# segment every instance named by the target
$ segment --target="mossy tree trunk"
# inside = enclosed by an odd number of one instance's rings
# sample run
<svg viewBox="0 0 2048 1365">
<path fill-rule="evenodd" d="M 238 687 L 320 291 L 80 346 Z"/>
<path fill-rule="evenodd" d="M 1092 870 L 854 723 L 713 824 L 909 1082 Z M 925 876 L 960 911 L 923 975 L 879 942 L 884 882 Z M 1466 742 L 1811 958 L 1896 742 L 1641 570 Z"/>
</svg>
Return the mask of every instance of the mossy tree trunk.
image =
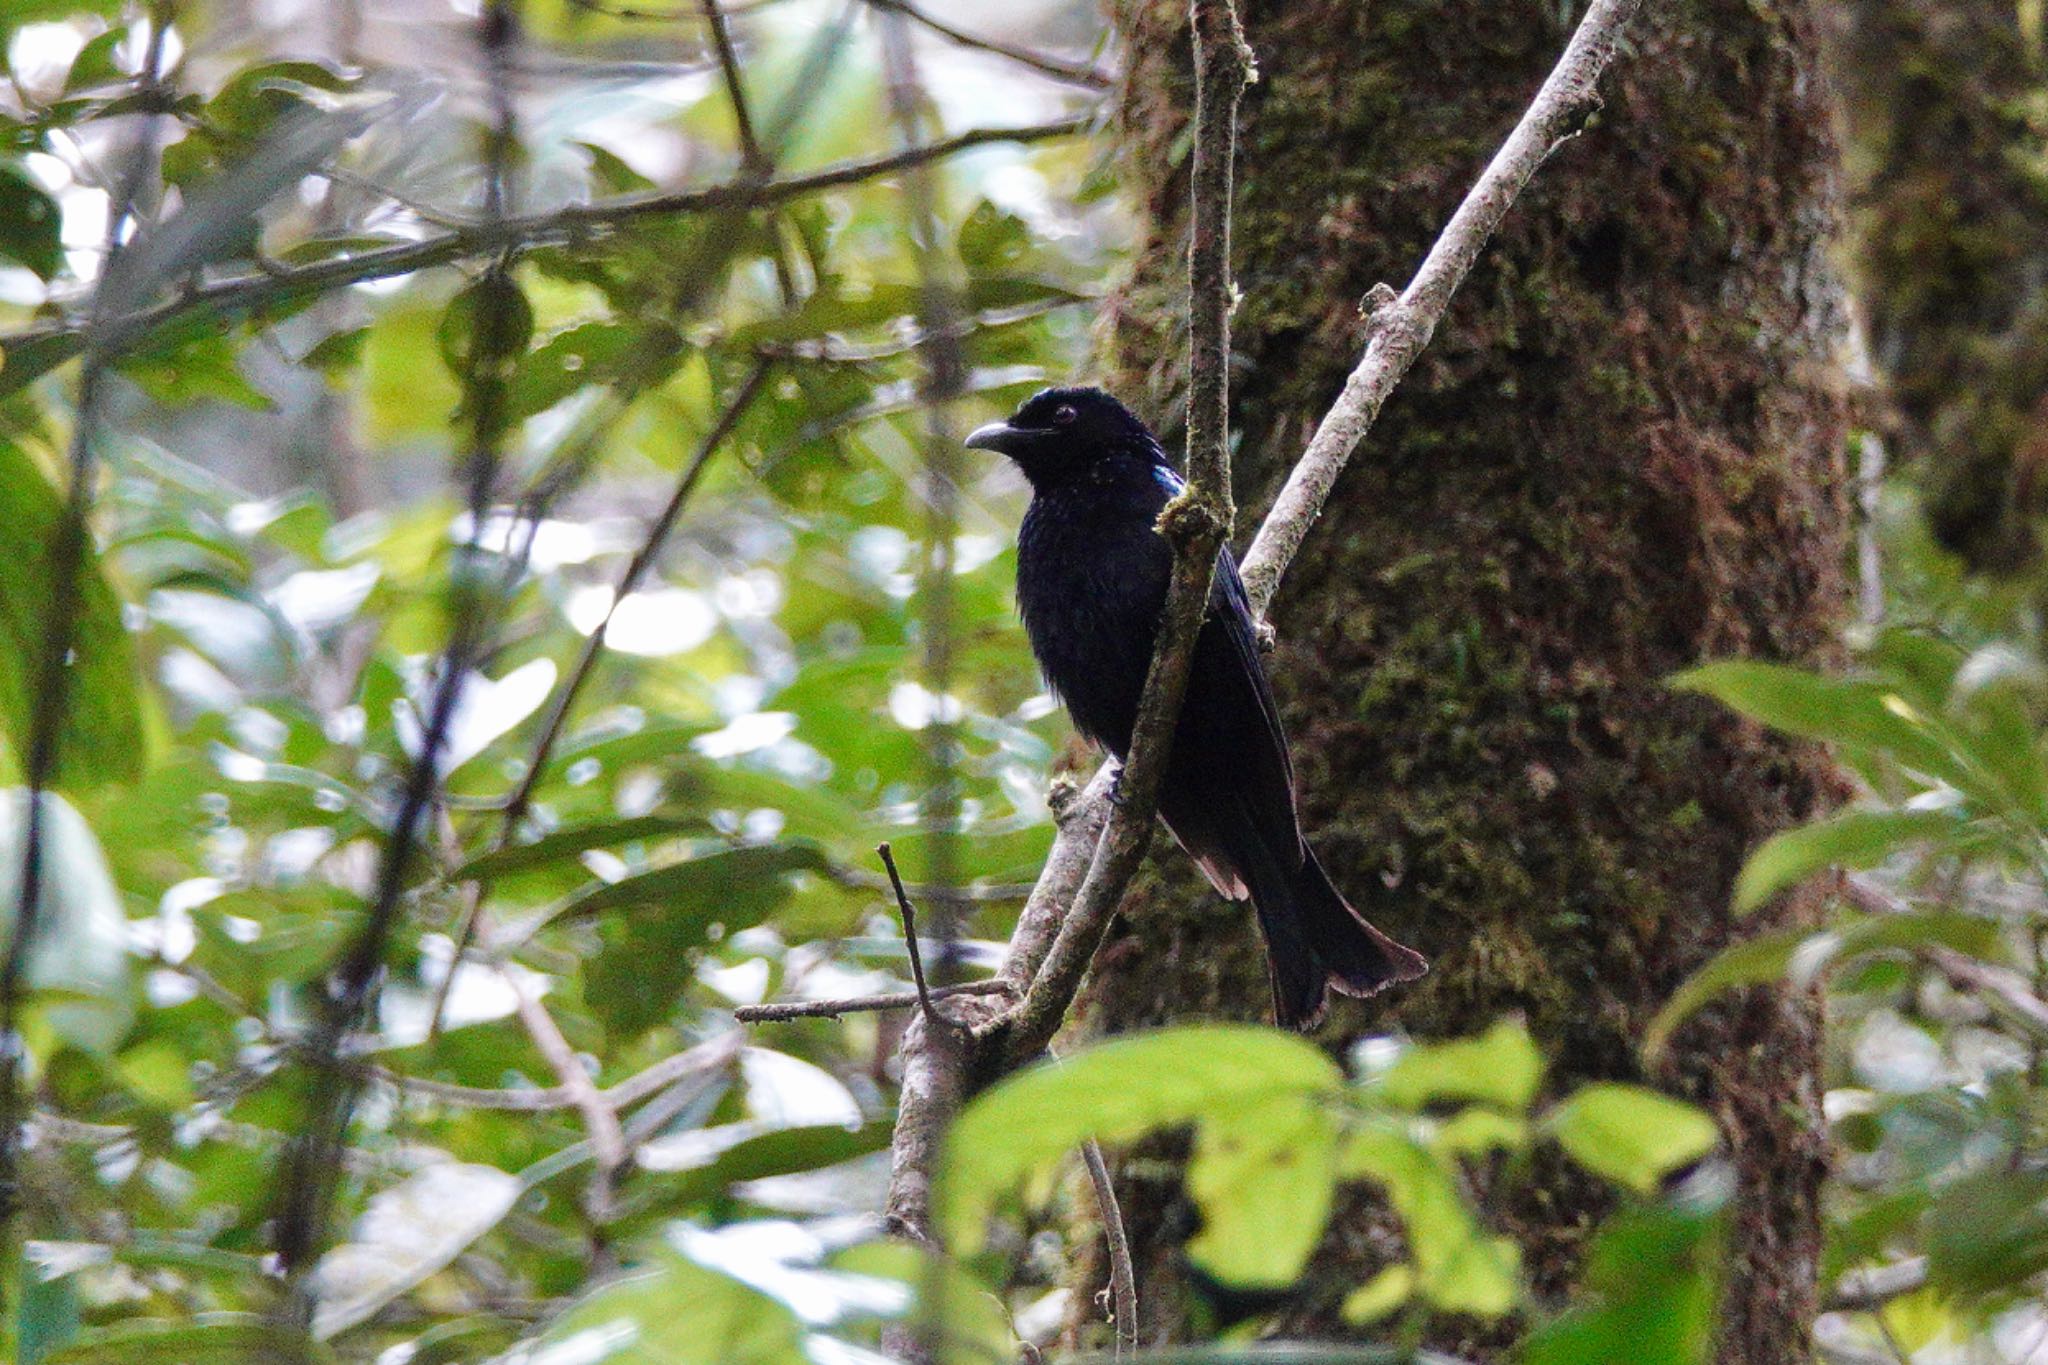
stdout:
<svg viewBox="0 0 2048 1365">
<path fill-rule="evenodd" d="M 1643 1079 L 1642 1029 L 1677 984 L 1736 933 L 1727 891 L 1746 850 L 1835 797 L 1824 764 L 1660 683 L 1706 658 L 1824 659 L 1843 607 L 1844 431 L 1836 362 L 1841 310 L 1824 254 L 1833 219 L 1831 135 L 1806 7 L 1790 0 L 1688 0 L 1645 8 L 1595 124 L 1540 173 L 1338 488 L 1276 601 L 1274 670 L 1291 730 L 1310 834 L 1337 880 L 1435 965 L 1421 986 L 1334 1009 L 1325 1042 L 1399 1028 L 1419 1036 L 1461 1036 L 1518 1011 L 1549 1054 L 1557 1090 L 1594 1078 Z M 1361 349 L 1358 300 L 1375 282 L 1405 279 L 1561 49 L 1576 14 L 1527 0 L 1240 0 L 1262 75 L 1246 101 L 1237 209 L 1236 426 L 1239 501 L 1251 527 Z M 1738 1184 L 1721 1359 L 1744 1362 L 1803 1360 L 1813 1305 L 1823 1151 L 1814 1000 L 1762 989 L 1726 1003 L 1680 1036 L 1675 1063 L 1653 1079 L 1701 1101 L 1721 1122 Z M 1184 359 L 1185 139 L 1191 95 L 1181 0 L 1121 0 L 1115 9 L 1133 57 L 1120 120 L 1148 238 L 1132 280 L 1104 320 L 1108 380 L 1176 435 Z M 1250 915 L 1215 899 L 1168 844 L 1119 919 L 1087 999 L 1091 1027 L 1115 1031 L 1193 1017 L 1264 1018 L 1268 993 Z M 1489 1218 L 1520 1241 L 1538 1295 L 1563 1295 L 1608 1194 L 1557 1164 L 1540 1163 L 1533 1178 L 1486 1195 Z M 1122 1172 L 1149 1341 L 1187 1333 L 1173 1179 L 1134 1159 Z M 1335 1305 L 1388 1247 L 1383 1216 L 1361 1195 L 1334 1227 L 1317 1267 L 1274 1320 L 1290 1335 L 1343 1336 Z M 1495 1356 L 1512 1328 L 1442 1321 L 1431 1342 L 1474 1357 Z"/>
<path fill-rule="evenodd" d="M 2043 117 L 2038 98 L 2047 61 L 2038 25 L 2030 38 L 2021 25 L 2027 6 L 2008 0 L 1846 0 L 1827 11 L 1833 72 L 1844 97 L 1852 276 L 1896 447 L 1925 488 L 1930 529 L 1974 569 L 2008 573 L 2034 564 L 2039 550 L 2034 522 L 2048 507 L 2048 173 L 2042 163 Z"/>
</svg>

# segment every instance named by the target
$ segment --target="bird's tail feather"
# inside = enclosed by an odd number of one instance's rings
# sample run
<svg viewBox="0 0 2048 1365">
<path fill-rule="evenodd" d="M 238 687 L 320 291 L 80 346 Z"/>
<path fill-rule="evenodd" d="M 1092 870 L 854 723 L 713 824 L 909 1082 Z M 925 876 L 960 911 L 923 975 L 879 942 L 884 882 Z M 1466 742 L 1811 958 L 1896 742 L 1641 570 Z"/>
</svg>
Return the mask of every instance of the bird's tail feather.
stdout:
<svg viewBox="0 0 2048 1365">
<path fill-rule="evenodd" d="M 1371 995 L 1389 985 L 1418 978 L 1427 971 L 1427 960 L 1374 927 L 1338 893 L 1313 852 L 1304 847 L 1301 867 L 1291 875 L 1270 867 L 1254 878 L 1253 895 L 1266 942 L 1277 1024 L 1294 1029 L 1313 1028 L 1325 1011 L 1328 990 L 1359 997 Z"/>
</svg>

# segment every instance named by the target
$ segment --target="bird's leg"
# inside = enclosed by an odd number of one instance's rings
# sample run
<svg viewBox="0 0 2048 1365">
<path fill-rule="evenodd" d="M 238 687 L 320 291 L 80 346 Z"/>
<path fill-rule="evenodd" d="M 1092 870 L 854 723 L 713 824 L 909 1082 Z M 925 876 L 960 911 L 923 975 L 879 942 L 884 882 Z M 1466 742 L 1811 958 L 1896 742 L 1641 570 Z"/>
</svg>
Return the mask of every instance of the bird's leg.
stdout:
<svg viewBox="0 0 2048 1365">
<path fill-rule="evenodd" d="M 1122 807 L 1126 801 L 1123 784 L 1125 773 L 1125 766 L 1122 760 L 1116 760 L 1116 765 L 1105 795 L 1106 800 L 1113 806 Z"/>
</svg>

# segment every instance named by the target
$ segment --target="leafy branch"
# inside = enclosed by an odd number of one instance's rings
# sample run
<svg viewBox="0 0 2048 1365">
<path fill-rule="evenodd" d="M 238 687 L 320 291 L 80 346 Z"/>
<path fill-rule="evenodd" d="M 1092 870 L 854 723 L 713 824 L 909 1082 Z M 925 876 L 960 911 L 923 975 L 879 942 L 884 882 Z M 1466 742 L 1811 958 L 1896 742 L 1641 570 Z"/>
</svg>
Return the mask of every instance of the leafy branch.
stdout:
<svg viewBox="0 0 2048 1365">
<path fill-rule="evenodd" d="M 474 223 L 421 238 L 299 265 L 277 265 L 182 289 L 173 296 L 105 320 L 135 343 L 195 313 L 225 318 L 255 315 L 348 286 L 504 252 L 600 241 L 639 221 L 684 215 L 768 208 L 829 190 L 856 185 L 998 142 L 1032 143 L 1081 134 L 1093 123 L 1092 113 L 1032 125 L 976 129 L 924 145 L 845 162 L 783 179 L 763 179 L 749 171 L 717 184 L 667 192 L 610 197 L 549 212 Z M 91 318 L 76 316 L 0 337 L 0 397 L 85 350 Z"/>
</svg>

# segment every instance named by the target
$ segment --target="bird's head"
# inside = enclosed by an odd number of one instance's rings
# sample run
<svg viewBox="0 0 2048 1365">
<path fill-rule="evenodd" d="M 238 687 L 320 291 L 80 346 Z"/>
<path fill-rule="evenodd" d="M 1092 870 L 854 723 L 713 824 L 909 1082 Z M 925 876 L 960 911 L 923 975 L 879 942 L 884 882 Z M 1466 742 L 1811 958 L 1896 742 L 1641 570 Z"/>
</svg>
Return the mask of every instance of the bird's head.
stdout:
<svg viewBox="0 0 2048 1365">
<path fill-rule="evenodd" d="M 1166 464 L 1160 444 L 1143 422 L 1112 395 L 1091 387 L 1058 387 L 1042 390 L 1023 403 L 1009 419 L 980 427 L 966 438 L 966 446 L 1000 452 L 1016 462 L 1034 486 L 1042 487 L 1083 472 L 1103 460 L 1122 457 L 1150 464 Z"/>
</svg>

